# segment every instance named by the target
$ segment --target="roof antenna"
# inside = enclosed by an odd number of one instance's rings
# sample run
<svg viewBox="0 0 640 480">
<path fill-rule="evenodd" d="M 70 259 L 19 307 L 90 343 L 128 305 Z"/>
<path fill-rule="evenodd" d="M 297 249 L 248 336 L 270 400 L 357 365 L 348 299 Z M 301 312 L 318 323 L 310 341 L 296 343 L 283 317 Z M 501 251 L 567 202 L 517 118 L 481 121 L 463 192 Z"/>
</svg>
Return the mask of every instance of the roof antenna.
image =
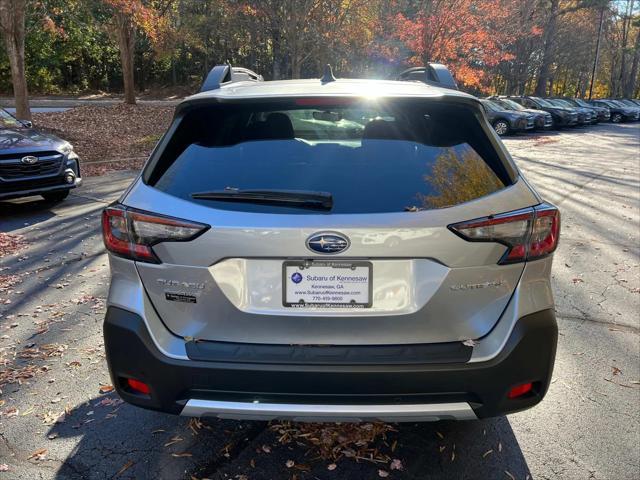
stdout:
<svg viewBox="0 0 640 480">
<path fill-rule="evenodd" d="M 332 68 L 330 64 L 326 64 L 323 75 L 321 79 L 321 83 L 324 83 L 322 84 L 333 82 L 337 80 L 333 74 Z"/>
</svg>

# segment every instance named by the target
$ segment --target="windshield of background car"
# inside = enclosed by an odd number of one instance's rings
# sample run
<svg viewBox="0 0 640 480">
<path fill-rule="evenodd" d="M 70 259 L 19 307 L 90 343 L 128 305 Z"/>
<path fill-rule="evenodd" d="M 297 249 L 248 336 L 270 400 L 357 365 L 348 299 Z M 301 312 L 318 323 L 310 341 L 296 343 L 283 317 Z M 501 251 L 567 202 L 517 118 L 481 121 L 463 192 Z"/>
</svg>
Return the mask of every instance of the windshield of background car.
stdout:
<svg viewBox="0 0 640 480">
<path fill-rule="evenodd" d="M 533 100 L 537 102 L 540 106 L 549 107 L 554 107 L 555 105 L 544 99 L 537 97 L 531 97 Z"/>
<path fill-rule="evenodd" d="M 192 199 L 192 193 L 237 189 L 299 190 L 330 193 L 333 198 L 333 207 L 329 213 L 377 213 L 448 207 L 491 194 L 514 182 L 482 127 L 474 109 L 466 105 L 410 100 L 374 100 L 331 99 L 303 98 L 269 104 L 259 103 L 214 104 L 186 111 L 168 145 L 146 167 L 143 178 L 146 183 L 166 193 L 218 209 L 272 213 L 311 213 L 288 206 L 214 200 Z"/>
<path fill-rule="evenodd" d="M 497 112 L 499 112 L 504 110 L 506 109 L 502 106 L 489 100 L 483 100 L 481 101 L 484 106 L 490 110 Z"/>
<path fill-rule="evenodd" d="M 514 110 L 521 111 L 525 110 L 525 108 L 516 102 L 512 100 L 508 99 L 498 99 L 500 100 L 496 101 L 507 108 Z"/>
<path fill-rule="evenodd" d="M 24 126 L 19 122 L 10 114 L 4 110 L 0 108 L 0 128 L 21 128 Z"/>
</svg>

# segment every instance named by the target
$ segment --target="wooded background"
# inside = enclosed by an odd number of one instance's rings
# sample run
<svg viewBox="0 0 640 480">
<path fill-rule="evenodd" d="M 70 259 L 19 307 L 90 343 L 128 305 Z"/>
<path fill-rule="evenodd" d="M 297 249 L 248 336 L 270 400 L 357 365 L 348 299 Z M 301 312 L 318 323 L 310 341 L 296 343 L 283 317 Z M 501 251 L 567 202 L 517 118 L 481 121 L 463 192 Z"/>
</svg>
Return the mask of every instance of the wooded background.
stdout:
<svg viewBox="0 0 640 480">
<path fill-rule="evenodd" d="M 319 77 L 324 64 L 331 63 L 338 77 L 384 78 L 407 67 L 431 61 L 442 62 L 452 69 L 461 88 L 477 95 L 490 93 L 588 96 L 599 36 L 600 46 L 593 90 L 593 97 L 637 97 L 639 92 L 640 44 L 640 0 L 243 0 L 0 0 L 0 34 L 3 40 L 0 55 L 0 92 L 17 95 L 124 91 L 127 103 L 134 103 L 136 91 L 193 93 L 213 65 L 225 62 L 254 69 L 267 79 Z"/>
</svg>

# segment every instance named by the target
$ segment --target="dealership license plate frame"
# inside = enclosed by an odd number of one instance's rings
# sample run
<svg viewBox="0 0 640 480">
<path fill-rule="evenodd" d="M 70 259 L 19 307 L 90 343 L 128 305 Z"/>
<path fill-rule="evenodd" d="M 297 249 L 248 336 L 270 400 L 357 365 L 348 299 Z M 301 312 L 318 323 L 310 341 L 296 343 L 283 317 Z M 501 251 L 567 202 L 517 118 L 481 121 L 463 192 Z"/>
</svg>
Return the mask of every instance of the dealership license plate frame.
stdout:
<svg viewBox="0 0 640 480">
<path fill-rule="evenodd" d="M 365 260 L 318 260 L 303 259 L 299 260 L 287 260 L 282 263 L 282 302 L 284 307 L 304 309 L 318 308 L 323 309 L 360 309 L 371 308 L 373 303 L 373 263 Z M 315 267 L 329 267 L 342 270 L 352 270 L 352 267 L 366 267 L 368 270 L 367 303 L 347 302 L 303 302 L 287 302 L 287 286 L 291 284 L 288 280 L 287 268 L 292 266 L 301 267 L 311 270 Z"/>
</svg>

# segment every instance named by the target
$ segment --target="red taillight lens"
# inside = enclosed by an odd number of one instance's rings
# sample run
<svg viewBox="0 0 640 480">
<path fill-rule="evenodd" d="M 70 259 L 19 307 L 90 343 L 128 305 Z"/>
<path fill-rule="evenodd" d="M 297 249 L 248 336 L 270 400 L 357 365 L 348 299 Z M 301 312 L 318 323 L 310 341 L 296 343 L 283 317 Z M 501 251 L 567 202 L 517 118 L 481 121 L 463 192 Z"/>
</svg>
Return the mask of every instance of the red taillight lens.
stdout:
<svg viewBox="0 0 640 480">
<path fill-rule="evenodd" d="M 149 395 L 150 393 L 150 387 L 146 384 L 140 381 L 133 379 L 129 378 L 126 380 L 127 384 L 130 389 L 137 393 L 140 393 L 145 395 Z"/>
<path fill-rule="evenodd" d="M 509 399 L 514 399 L 523 396 L 532 391 L 534 385 L 530 382 L 528 383 L 522 384 L 514 387 L 509 391 L 508 396 Z"/>
<path fill-rule="evenodd" d="M 119 205 L 108 206 L 103 212 L 102 219 L 103 237 L 106 249 L 120 256 L 133 260 L 154 263 L 160 263 L 151 247 L 158 243 L 168 241 L 185 241 L 192 240 L 208 229 L 207 225 L 153 214 L 132 209 Z"/>
<path fill-rule="evenodd" d="M 543 205 L 535 209 L 536 215 L 529 244 L 529 252 L 528 259 L 538 258 L 552 253 L 556 248 L 558 244 L 558 240 L 560 229 L 560 216 L 559 212 L 556 208 L 549 205 Z"/>
<path fill-rule="evenodd" d="M 504 244 L 509 248 L 498 263 L 505 264 L 520 262 L 543 257 L 553 252 L 557 247 L 560 228 L 560 215 L 557 208 L 546 203 L 534 207 L 450 225 L 449 229 L 466 240 L 478 242 L 495 242 Z"/>
</svg>

